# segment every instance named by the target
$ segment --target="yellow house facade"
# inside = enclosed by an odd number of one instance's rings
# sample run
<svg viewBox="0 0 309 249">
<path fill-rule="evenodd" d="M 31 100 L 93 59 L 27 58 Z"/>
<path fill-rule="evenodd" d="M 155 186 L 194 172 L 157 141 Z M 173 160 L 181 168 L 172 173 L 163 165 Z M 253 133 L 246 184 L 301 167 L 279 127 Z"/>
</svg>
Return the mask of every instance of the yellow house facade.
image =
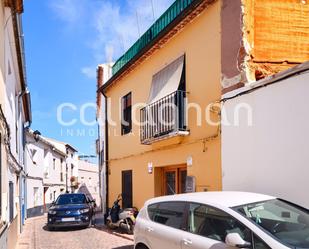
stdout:
<svg viewBox="0 0 309 249">
<path fill-rule="evenodd" d="M 105 144 L 106 154 L 107 200 L 109 208 L 119 194 L 123 193 L 123 207 L 135 206 L 141 208 L 146 200 L 152 197 L 194 191 L 213 191 L 222 189 L 220 117 L 220 100 L 222 92 L 231 90 L 242 86 L 249 81 L 261 77 L 260 71 L 256 73 L 257 67 L 249 66 L 259 62 L 253 60 L 251 55 L 257 50 L 252 43 L 258 44 L 254 36 L 249 39 L 242 31 L 249 29 L 252 18 L 243 12 L 251 10 L 252 1 L 202 0 L 189 1 L 177 0 L 133 46 L 128 52 L 117 61 L 113 68 L 113 76 L 99 88 L 106 98 L 106 139 Z M 267 65 L 270 73 L 276 71 L 269 69 L 273 65 L 278 68 L 278 61 L 272 63 L 270 59 Z M 251 50 L 244 47 L 245 39 L 251 46 Z M 296 4 L 296 2 L 286 1 L 290 4 Z M 288 62 L 282 68 L 289 67 Z M 267 76 L 268 71 L 261 72 Z M 248 8 L 243 10 L 243 5 Z"/>
<path fill-rule="evenodd" d="M 115 121 L 115 125 L 109 124 L 108 157 L 108 175 L 109 207 L 120 193 L 124 193 L 123 199 L 130 198 L 125 196 L 130 190 L 130 181 L 132 185 L 132 199 L 127 202 L 139 208 L 143 205 L 145 200 L 155 196 L 185 192 L 186 176 L 195 176 L 196 191 L 205 191 L 221 189 L 220 151 L 219 126 L 206 125 L 205 114 L 206 107 L 221 97 L 220 75 L 220 1 L 214 3 L 206 6 L 208 10 L 203 10 L 197 18 L 191 17 L 190 21 L 166 42 L 161 48 L 154 52 L 151 56 L 125 77 L 105 90 L 105 94 L 110 102 L 110 120 Z M 181 70 L 185 78 L 184 82 L 185 86 L 184 90 L 187 100 L 187 108 L 190 103 L 195 103 L 199 105 L 200 110 L 193 106 L 189 108 L 187 116 L 187 127 L 181 132 L 164 136 L 160 139 L 148 142 L 145 146 L 141 140 L 140 125 L 135 125 L 141 120 L 141 107 L 147 105 L 153 82 L 153 76 L 165 68 L 179 58 L 183 58 Z M 127 134 L 123 135 L 121 129 L 121 121 L 119 113 L 122 103 L 122 98 L 131 92 L 132 116 L 137 122 L 132 121 L 132 131 Z M 197 126 L 197 112 L 201 112 L 201 125 Z M 163 97 L 174 93 L 168 92 Z M 213 118 L 219 120 L 214 113 Z"/>
</svg>

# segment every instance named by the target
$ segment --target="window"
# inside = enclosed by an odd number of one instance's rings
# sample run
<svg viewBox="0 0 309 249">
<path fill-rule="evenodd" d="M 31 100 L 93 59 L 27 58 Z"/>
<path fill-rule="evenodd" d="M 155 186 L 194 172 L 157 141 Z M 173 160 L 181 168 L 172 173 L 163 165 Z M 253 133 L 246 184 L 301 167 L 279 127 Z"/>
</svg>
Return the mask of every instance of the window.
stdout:
<svg viewBox="0 0 309 249">
<path fill-rule="evenodd" d="M 38 187 L 34 187 L 33 189 L 34 197 L 34 207 L 37 207 L 39 204 L 39 188 Z"/>
<path fill-rule="evenodd" d="M 200 204 L 191 203 L 189 207 L 188 224 L 187 230 L 192 233 L 206 237 L 212 239 L 224 242 L 228 233 L 237 233 L 246 241 L 252 243 L 251 231 L 234 218 L 228 214 L 220 210 Z"/>
<path fill-rule="evenodd" d="M 277 199 L 272 199 L 272 200 L 244 205 L 244 206 L 237 207 L 233 208 L 240 213 L 245 217 L 264 229 L 274 236 L 277 239 L 284 243 L 296 248 L 309 248 L 309 213 L 307 209 L 304 209 L 290 203 Z"/>
<path fill-rule="evenodd" d="M 61 157 L 60 162 L 60 180 L 62 183 L 64 179 L 63 176 L 63 160 Z"/>
<path fill-rule="evenodd" d="M 54 159 L 53 157 L 53 168 L 55 171 L 56 166 L 55 168 L 56 161 L 55 157 Z"/>
<path fill-rule="evenodd" d="M 13 182 L 10 181 L 9 184 L 9 221 L 12 222 L 14 218 L 14 186 Z"/>
<path fill-rule="evenodd" d="M 121 130 L 121 134 L 124 135 L 130 133 L 132 130 L 132 97 L 130 92 L 129 94 L 128 94 L 122 98 L 122 111 Z"/>
<path fill-rule="evenodd" d="M 18 132 L 19 134 L 17 122 L 19 121 L 16 121 L 15 130 L 15 135 L 16 133 L 15 137 L 16 141 L 15 140 L 16 146 L 16 153 L 18 154 L 19 141 L 18 136 L 19 135 Z"/>
<path fill-rule="evenodd" d="M 150 218 L 155 222 L 166 225 L 167 226 L 179 229 L 183 229 L 185 227 L 184 224 L 184 216 L 186 204 L 183 202 L 165 202 L 163 203 L 157 204 L 149 206 L 148 211 Z"/>
<path fill-rule="evenodd" d="M 86 203 L 86 196 L 83 194 L 73 194 L 69 195 L 65 195 L 59 196 L 57 200 L 56 201 L 56 205 L 61 205 L 78 204 L 82 204 Z"/>
<path fill-rule="evenodd" d="M 158 204 L 153 204 L 148 206 L 148 214 L 149 218 L 153 221 L 154 219 L 154 215 L 159 212 L 158 208 L 159 204 L 157 203 Z"/>
<path fill-rule="evenodd" d="M 261 240 L 261 239 L 254 235 L 254 249 L 271 249 L 269 246 L 265 244 L 266 243 Z"/>
</svg>

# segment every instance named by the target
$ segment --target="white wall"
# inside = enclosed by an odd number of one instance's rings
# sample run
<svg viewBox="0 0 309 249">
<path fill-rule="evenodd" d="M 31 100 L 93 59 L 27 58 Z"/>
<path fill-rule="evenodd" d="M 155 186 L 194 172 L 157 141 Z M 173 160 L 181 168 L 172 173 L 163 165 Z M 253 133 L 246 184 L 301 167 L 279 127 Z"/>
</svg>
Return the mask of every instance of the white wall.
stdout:
<svg viewBox="0 0 309 249">
<path fill-rule="evenodd" d="M 27 171 L 28 176 L 27 183 L 27 209 L 33 208 L 35 203 L 39 206 L 44 205 L 44 187 L 48 188 L 45 194 L 45 204 L 51 204 L 54 200 L 54 191 L 55 193 L 55 199 L 62 193 L 60 192 L 65 192 L 65 167 L 66 155 L 58 153 L 51 144 L 42 138 L 44 140 L 35 141 L 32 136 L 27 131 L 26 159 Z M 39 188 L 39 194 L 35 199 L 34 190 L 35 186 Z M 61 170 L 63 174 L 63 181 L 61 181 Z M 40 178 L 43 180 L 34 179 L 32 178 Z M 55 164 L 53 163 L 55 158 Z"/>
<path fill-rule="evenodd" d="M 95 199 L 98 206 L 102 205 L 101 204 L 100 194 L 99 175 L 99 168 L 97 164 L 95 164 L 83 161 L 84 160 L 79 160 L 78 163 L 79 177 L 79 181 L 81 189 L 82 189 L 83 184 L 86 186 L 91 195 L 93 199 Z"/>
<path fill-rule="evenodd" d="M 6 24 L 0 27 L 5 30 L 3 31 L 4 38 L 4 47 L 3 49 L 4 53 L 1 53 L 3 62 L 4 69 L 2 73 L 2 76 L 4 80 L 4 88 L 1 95 L 4 113 L 7 122 L 10 130 L 10 149 L 14 157 L 19 164 L 23 166 L 23 158 L 24 152 L 22 146 L 23 126 L 24 118 L 22 105 L 20 105 L 17 97 L 21 90 L 21 85 L 19 77 L 19 70 L 17 62 L 17 57 L 12 23 L 11 12 L 9 8 L 4 8 L 4 19 L 7 20 Z M 2 194 L 3 199 L 4 213 L 3 217 L 7 222 L 9 219 L 9 191 L 8 187 L 10 182 L 12 182 L 14 187 L 14 201 L 13 205 L 14 209 L 14 218 L 18 214 L 19 204 L 20 188 L 16 173 L 10 168 L 7 169 L 7 177 L 4 183 L 8 186 L 5 188 L 6 192 Z"/>
<path fill-rule="evenodd" d="M 245 110 L 241 110 L 240 127 L 222 125 L 222 152 L 223 186 L 223 190 L 234 190 L 258 192 L 281 197 L 305 206 L 309 209 L 309 201 L 307 191 L 309 188 L 309 130 L 309 70 L 307 72 L 267 86 L 245 95 L 229 100 L 224 104 L 224 108 L 227 112 L 228 121 L 233 121 L 233 114 L 235 106 L 240 103 L 247 103 L 252 107 L 253 119 L 253 127 L 246 125 L 247 116 Z"/>
<path fill-rule="evenodd" d="M 28 180 L 27 181 L 27 190 L 26 188 L 27 194 L 27 209 L 30 209 L 36 207 L 43 206 L 44 204 L 44 190 L 43 185 L 41 180 L 37 180 L 32 179 Z M 34 188 L 38 188 L 38 193 L 35 194 L 34 192 Z"/>
</svg>

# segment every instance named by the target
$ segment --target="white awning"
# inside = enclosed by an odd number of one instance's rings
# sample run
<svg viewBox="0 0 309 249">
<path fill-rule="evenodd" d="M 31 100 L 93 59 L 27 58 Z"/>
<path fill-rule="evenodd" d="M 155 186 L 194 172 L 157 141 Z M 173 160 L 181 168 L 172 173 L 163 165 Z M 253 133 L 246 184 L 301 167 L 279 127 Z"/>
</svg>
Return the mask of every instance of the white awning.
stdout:
<svg viewBox="0 0 309 249">
<path fill-rule="evenodd" d="M 153 103 L 166 96 L 178 90 L 184 65 L 184 55 L 183 55 L 168 65 L 160 71 L 153 76 L 151 88 L 148 100 L 148 104 L 149 104 Z"/>
</svg>

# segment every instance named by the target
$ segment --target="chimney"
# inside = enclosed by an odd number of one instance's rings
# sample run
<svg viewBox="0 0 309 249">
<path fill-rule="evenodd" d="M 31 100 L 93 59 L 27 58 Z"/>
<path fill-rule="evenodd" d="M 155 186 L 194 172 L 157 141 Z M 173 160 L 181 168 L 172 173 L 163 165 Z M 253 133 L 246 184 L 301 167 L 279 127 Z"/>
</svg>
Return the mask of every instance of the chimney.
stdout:
<svg viewBox="0 0 309 249">
<path fill-rule="evenodd" d="M 104 69 L 102 65 L 99 65 L 97 69 L 97 117 L 98 119 L 101 112 L 101 101 L 102 97 L 101 93 L 99 89 L 100 89 L 104 82 L 103 83 L 104 79 Z"/>
</svg>

